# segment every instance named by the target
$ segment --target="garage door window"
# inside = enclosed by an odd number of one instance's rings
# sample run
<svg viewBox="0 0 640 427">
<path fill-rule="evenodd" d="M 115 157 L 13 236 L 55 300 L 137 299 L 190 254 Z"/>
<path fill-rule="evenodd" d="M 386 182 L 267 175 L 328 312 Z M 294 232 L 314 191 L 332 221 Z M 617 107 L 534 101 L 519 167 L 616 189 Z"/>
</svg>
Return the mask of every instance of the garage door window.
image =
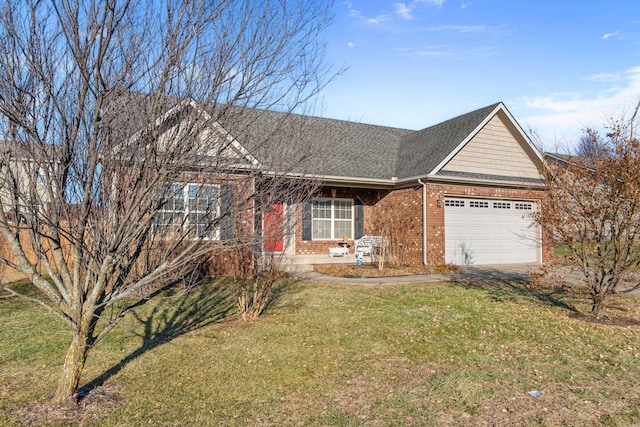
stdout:
<svg viewBox="0 0 640 427">
<path fill-rule="evenodd" d="M 475 200 L 477 201 L 471 201 L 469 202 L 469 206 L 472 208 L 489 208 L 489 202 L 487 201 L 479 201 Z"/>
<path fill-rule="evenodd" d="M 448 207 L 465 207 L 465 202 L 462 200 L 456 200 L 446 199 L 445 202 L 445 206 Z"/>
<path fill-rule="evenodd" d="M 496 209 L 511 209 L 511 203 L 507 202 L 493 202 L 493 208 Z"/>
<path fill-rule="evenodd" d="M 515 209 L 518 210 L 532 210 L 532 203 L 515 202 Z"/>
</svg>

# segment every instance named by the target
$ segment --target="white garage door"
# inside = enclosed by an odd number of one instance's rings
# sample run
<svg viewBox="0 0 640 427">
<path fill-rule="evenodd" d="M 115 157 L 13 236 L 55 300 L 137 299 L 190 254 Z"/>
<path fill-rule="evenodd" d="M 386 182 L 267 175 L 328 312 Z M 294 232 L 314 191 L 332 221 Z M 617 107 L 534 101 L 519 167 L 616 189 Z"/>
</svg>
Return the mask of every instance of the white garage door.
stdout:
<svg viewBox="0 0 640 427">
<path fill-rule="evenodd" d="M 447 263 L 458 265 L 478 265 L 520 263 L 540 262 L 540 228 L 532 223 L 531 215 L 538 207 L 536 203 L 528 201 L 458 198 L 449 197 L 445 198 L 445 258 Z"/>
</svg>

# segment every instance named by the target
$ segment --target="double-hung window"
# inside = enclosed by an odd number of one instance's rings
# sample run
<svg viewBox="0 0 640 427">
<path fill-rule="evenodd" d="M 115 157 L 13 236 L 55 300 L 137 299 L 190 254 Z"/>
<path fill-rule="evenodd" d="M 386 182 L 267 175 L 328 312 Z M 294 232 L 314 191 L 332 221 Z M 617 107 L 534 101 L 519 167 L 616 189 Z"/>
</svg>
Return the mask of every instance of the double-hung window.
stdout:
<svg viewBox="0 0 640 427">
<path fill-rule="evenodd" d="M 163 207 L 156 216 L 156 225 L 169 232 L 180 233 L 188 231 L 190 236 L 197 238 L 203 238 L 218 239 L 217 227 L 214 227 L 215 219 L 219 214 L 219 186 L 210 184 L 185 184 L 177 183 L 171 185 L 167 193 L 167 199 Z"/>
<path fill-rule="evenodd" d="M 312 210 L 312 238 L 320 240 L 323 239 L 341 239 L 346 235 L 349 239 L 353 238 L 353 201 L 345 199 L 317 199 L 313 201 Z"/>
</svg>

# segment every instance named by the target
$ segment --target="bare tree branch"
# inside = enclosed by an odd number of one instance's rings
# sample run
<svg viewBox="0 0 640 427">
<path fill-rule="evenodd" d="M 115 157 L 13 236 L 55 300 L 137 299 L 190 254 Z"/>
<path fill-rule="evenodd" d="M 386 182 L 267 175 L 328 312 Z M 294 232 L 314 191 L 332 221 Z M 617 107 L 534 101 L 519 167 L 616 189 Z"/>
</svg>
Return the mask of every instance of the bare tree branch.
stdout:
<svg viewBox="0 0 640 427">
<path fill-rule="evenodd" d="M 88 349 L 100 341 L 123 315 L 181 277 L 189 276 L 210 254 L 229 249 L 233 241 L 259 255 L 263 242 L 256 223 L 271 204 L 300 201 L 311 194 L 315 184 L 305 175 L 305 166 L 313 157 L 311 150 L 298 142 L 305 129 L 304 118 L 291 114 L 306 107 L 333 76 L 324 62 L 324 45 L 319 36 L 330 21 L 330 0 L 304 1 L 230 1 L 187 2 L 179 0 L 34 1 L 24 0 L 0 4 L 0 230 L 12 253 L 1 255 L 0 262 L 20 270 L 50 301 L 49 308 L 59 312 L 71 325 L 73 336 L 54 401 L 61 404 L 74 401 Z"/>
<path fill-rule="evenodd" d="M 609 296 L 619 292 L 627 292 L 638 288 L 634 277 L 640 264 L 640 142 L 632 134 L 633 124 L 638 107 L 630 120 L 620 119 L 610 121 L 605 141 L 601 144 L 598 156 L 565 156 L 565 161 L 548 163 L 549 173 L 546 180 L 547 193 L 542 202 L 542 208 L 536 215 L 537 221 L 547 230 L 557 243 L 564 245 L 571 252 L 571 260 L 580 270 L 590 291 L 593 315 L 599 316 L 604 313 Z M 601 137 L 594 130 L 587 130 L 588 140 L 599 141 Z"/>
</svg>

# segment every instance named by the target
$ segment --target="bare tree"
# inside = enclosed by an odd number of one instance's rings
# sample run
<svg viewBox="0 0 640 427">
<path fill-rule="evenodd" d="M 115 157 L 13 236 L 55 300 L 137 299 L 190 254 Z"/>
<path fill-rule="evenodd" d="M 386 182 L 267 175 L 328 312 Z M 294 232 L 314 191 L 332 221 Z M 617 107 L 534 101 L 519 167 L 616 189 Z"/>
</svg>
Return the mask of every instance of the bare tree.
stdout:
<svg viewBox="0 0 640 427">
<path fill-rule="evenodd" d="M 593 315 L 599 316 L 604 313 L 608 299 L 614 293 L 636 289 L 640 284 L 633 282 L 633 275 L 640 265 L 640 143 L 631 133 L 633 119 L 611 121 L 601 153 L 597 156 L 587 157 L 564 156 L 548 163 L 547 193 L 542 202 L 542 209 L 536 214 L 536 220 L 547 230 L 557 243 L 566 245 L 573 260 L 583 275 L 590 292 Z M 587 136 L 595 141 L 601 138 L 593 131 L 588 131 Z"/>
<path fill-rule="evenodd" d="M 287 124 L 292 112 L 305 106 L 331 77 L 324 63 L 324 46 L 317 38 L 329 22 L 329 1 L 254 1 L 108 0 L 97 2 L 74 0 L 48 1 L 4 1 L 0 7 L 0 140 L 3 144 L 0 171 L 0 231 L 13 252 L 0 261 L 22 272 L 47 297 L 47 306 L 68 324 L 73 336 L 53 400 L 57 404 L 74 404 L 88 351 L 102 339 L 128 311 L 144 303 L 164 287 L 193 278 L 203 257 L 223 248 L 223 240 L 242 236 L 244 246 L 250 241 L 260 246 L 251 213 L 265 210 L 271 203 L 307 194 L 306 181 L 289 179 L 294 166 L 299 177 L 310 152 L 292 143 L 303 129 L 297 124 Z M 255 108 L 278 110 L 256 132 Z M 257 196 L 256 187 L 266 191 Z"/>
<path fill-rule="evenodd" d="M 592 129 L 587 129 L 580 138 L 576 147 L 576 155 L 587 158 L 591 158 L 600 157 L 606 154 L 606 148 L 605 143 L 597 132 Z"/>
</svg>

